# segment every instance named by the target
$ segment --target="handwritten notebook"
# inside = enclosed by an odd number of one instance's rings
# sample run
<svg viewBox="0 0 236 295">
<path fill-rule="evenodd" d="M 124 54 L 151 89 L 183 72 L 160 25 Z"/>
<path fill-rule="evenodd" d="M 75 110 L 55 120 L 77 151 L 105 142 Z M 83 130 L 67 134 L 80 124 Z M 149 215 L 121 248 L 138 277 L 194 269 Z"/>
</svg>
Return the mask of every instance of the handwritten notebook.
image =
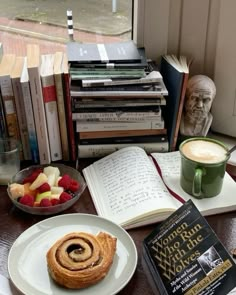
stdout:
<svg viewBox="0 0 236 295">
<path fill-rule="evenodd" d="M 126 228 L 132 228 L 161 221 L 166 218 L 186 201 L 191 198 L 197 207 L 203 215 L 209 215 L 236 210 L 236 203 L 234 193 L 236 189 L 236 185 L 232 178 L 226 173 L 222 191 L 217 197 L 198 200 L 184 192 L 180 185 L 180 156 L 179 152 L 161 153 L 151 153 L 152 158 L 148 156 L 142 148 L 138 147 L 128 147 L 117 151 L 95 162 L 83 170 L 84 175 L 98 215 L 109 219 Z M 153 160 L 156 161 L 161 170 L 162 178 L 159 174 Z"/>
</svg>

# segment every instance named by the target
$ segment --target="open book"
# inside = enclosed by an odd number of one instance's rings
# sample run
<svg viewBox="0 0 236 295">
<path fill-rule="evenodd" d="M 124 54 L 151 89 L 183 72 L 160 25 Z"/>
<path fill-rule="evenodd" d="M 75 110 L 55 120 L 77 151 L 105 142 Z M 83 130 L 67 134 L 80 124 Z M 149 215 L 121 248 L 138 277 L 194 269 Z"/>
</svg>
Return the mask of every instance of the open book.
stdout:
<svg viewBox="0 0 236 295">
<path fill-rule="evenodd" d="M 109 219 L 127 229 L 136 227 L 161 221 L 165 219 L 186 201 L 191 198 L 199 210 L 204 215 L 208 215 L 226 212 L 236 210 L 236 204 L 233 192 L 236 190 L 236 184 L 230 176 L 226 173 L 223 186 L 222 191 L 218 196 L 199 200 L 189 195 L 183 191 L 180 185 L 180 155 L 178 151 L 167 153 L 152 153 L 150 158 L 141 147 L 128 147 L 117 151 L 95 162 L 83 170 L 84 175 L 98 215 Z M 161 177 L 158 171 L 157 166 L 161 171 Z"/>
</svg>

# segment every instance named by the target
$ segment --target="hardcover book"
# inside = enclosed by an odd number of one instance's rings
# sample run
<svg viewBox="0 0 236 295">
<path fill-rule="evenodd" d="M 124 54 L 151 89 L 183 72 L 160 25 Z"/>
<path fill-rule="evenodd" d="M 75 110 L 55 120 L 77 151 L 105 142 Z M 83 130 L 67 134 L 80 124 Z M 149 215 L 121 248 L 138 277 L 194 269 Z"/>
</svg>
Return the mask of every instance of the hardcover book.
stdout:
<svg viewBox="0 0 236 295">
<path fill-rule="evenodd" d="M 176 148 L 176 146 L 181 118 L 184 102 L 187 84 L 189 73 L 189 66 L 185 57 L 181 56 L 179 60 L 175 55 L 164 55 L 161 60 L 161 66 L 160 71 L 163 77 L 163 79 L 168 91 L 168 95 L 166 109 L 166 114 L 165 119 L 169 137 L 170 147 L 170 151 L 174 151 Z"/>
<path fill-rule="evenodd" d="M 141 148 L 136 146 L 132 146 L 117 151 L 95 162 L 84 169 L 83 172 L 97 212 L 101 216 L 109 219 L 128 229 L 164 220 L 180 207 L 186 201 L 191 199 L 203 215 L 209 215 L 236 210 L 235 198 L 233 193 L 236 189 L 236 183 L 226 172 L 221 193 L 217 196 L 210 198 L 202 199 L 196 199 L 183 191 L 180 185 L 180 154 L 178 151 L 166 153 L 152 152 L 149 157 L 145 151 Z"/>
<path fill-rule="evenodd" d="M 191 200 L 184 204 L 168 218 L 154 229 L 149 236 L 144 239 L 143 244 L 143 264 L 148 277 L 155 293 L 166 294 L 186 295 L 205 294 L 224 295 L 229 293 L 236 285 L 235 274 L 236 276 L 236 266 L 232 258 L 205 219 Z"/>
<path fill-rule="evenodd" d="M 141 62 L 142 60 L 139 52 L 137 47 L 133 41 L 126 41 L 122 42 L 108 43 L 101 44 L 89 43 L 85 43 L 71 42 L 67 43 L 67 54 L 69 62 L 78 63 L 124 63 Z"/>
</svg>

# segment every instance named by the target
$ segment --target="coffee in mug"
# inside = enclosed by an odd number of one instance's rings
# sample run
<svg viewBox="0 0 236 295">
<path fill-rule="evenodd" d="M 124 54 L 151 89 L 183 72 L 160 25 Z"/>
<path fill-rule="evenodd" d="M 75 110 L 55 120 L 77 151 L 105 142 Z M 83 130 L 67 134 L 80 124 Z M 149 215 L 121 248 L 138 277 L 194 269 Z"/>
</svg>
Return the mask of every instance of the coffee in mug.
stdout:
<svg viewBox="0 0 236 295">
<path fill-rule="evenodd" d="M 179 149 L 181 156 L 181 172 L 180 183 L 183 190 L 197 198 L 204 198 L 211 197 L 215 196 L 219 194 L 222 188 L 225 171 L 227 162 L 229 158 L 228 151 L 227 147 L 219 141 L 215 140 L 205 137 L 197 137 L 186 140 L 182 142 Z"/>
</svg>

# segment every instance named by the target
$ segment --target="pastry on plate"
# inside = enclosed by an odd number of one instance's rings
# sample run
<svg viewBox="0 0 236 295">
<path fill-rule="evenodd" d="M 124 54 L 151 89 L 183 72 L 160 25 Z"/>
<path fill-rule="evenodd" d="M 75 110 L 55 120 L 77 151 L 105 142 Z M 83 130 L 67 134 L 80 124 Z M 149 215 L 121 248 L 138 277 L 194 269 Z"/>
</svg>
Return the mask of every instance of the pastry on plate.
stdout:
<svg viewBox="0 0 236 295">
<path fill-rule="evenodd" d="M 111 268 L 116 250 L 116 243 L 117 239 L 109 234 L 104 232 L 101 232 L 96 235 L 84 232 L 74 232 L 66 235 L 57 241 L 47 252 L 47 261 L 49 273 L 55 282 L 62 286 L 72 289 L 79 289 L 88 287 L 97 283 L 105 277 Z"/>
</svg>

